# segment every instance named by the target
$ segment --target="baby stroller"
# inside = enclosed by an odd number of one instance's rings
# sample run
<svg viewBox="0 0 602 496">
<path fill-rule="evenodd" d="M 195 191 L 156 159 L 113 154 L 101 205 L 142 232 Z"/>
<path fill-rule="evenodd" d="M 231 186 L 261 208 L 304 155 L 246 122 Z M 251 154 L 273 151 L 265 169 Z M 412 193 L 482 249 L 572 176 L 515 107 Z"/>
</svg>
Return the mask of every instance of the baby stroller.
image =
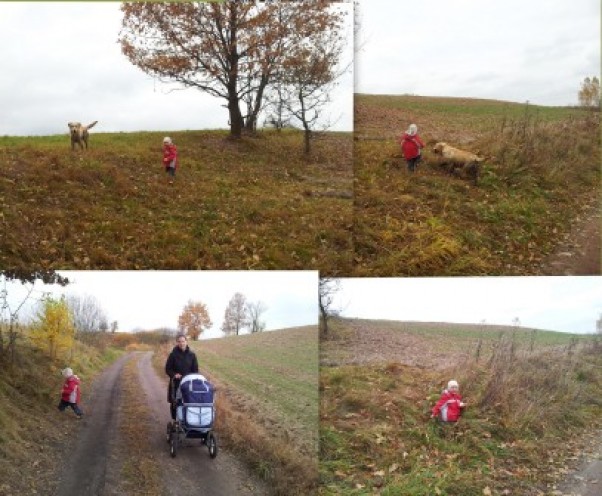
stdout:
<svg viewBox="0 0 602 496">
<path fill-rule="evenodd" d="M 176 391 L 173 378 L 170 383 L 170 398 L 176 409 L 176 419 L 167 425 L 167 438 L 170 448 L 170 456 L 175 457 L 178 449 L 183 443 L 185 439 L 200 439 L 208 448 L 210 458 L 216 458 L 218 451 L 217 438 L 213 430 L 213 426 L 215 419 L 214 397 L 215 391 L 214 387 L 201 374 L 190 374 L 183 377 Z"/>
</svg>

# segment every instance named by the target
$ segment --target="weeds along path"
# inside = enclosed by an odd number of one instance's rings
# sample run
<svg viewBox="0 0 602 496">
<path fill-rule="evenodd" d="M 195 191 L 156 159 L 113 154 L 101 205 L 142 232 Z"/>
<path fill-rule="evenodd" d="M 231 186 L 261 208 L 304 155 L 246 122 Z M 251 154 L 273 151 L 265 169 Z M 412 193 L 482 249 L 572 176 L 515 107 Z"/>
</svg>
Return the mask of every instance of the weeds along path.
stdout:
<svg viewBox="0 0 602 496">
<path fill-rule="evenodd" d="M 64 462 L 58 490 L 56 494 L 60 496 L 80 496 L 84 494 L 91 496 L 103 495 L 106 481 L 112 478 L 112 474 L 108 475 L 108 464 L 112 447 L 115 443 L 118 423 L 118 408 L 121 397 L 120 379 L 124 365 L 133 357 L 130 353 L 120 358 L 106 369 L 94 382 L 87 401 L 83 405 L 85 416 L 83 420 L 83 425 L 73 446 L 68 452 L 68 459 Z"/>
<path fill-rule="evenodd" d="M 201 494 L 205 496 L 242 495 L 259 495 L 268 494 L 267 490 L 249 474 L 245 467 L 220 446 L 220 451 L 216 459 L 210 459 L 207 448 L 198 441 L 185 441 L 188 445 L 179 450 L 176 458 L 170 457 L 165 435 L 167 423 L 170 419 L 169 406 L 166 400 L 167 390 L 167 382 L 159 378 L 151 363 L 152 352 L 147 352 L 142 355 L 138 363 L 138 377 L 142 391 L 146 397 L 146 404 L 150 413 L 150 423 L 147 430 L 150 440 L 149 447 L 155 454 L 154 458 L 159 461 L 165 491 L 162 495 L 181 496 Z"/>
</svg>

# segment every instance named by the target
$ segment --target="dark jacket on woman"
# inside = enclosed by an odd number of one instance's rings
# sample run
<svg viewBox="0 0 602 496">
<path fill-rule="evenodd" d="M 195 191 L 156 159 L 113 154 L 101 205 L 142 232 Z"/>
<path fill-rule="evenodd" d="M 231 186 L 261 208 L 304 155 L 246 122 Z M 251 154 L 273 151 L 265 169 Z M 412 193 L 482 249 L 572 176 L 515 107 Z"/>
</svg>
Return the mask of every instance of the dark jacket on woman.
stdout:
<svg viewBox="0 0 602 496">
<path fill-rule="evenodd" d="M 183 352 L 178 346 L 175 346 L 169 356 L 165 366 L 165 373 L 173 380 L 169 382 L 174 382 L 174 391 L 180 381 L 179 379 L 173 379 L 175 374 L 180 374 L 184 376 L 191 373 L 198 373 L 198 363 L 196 355 L 190 348 L 188 345 Z M 171 394 L 171 387 L 168 390 L 168 401 L 172 401 Z"/>
</svg>

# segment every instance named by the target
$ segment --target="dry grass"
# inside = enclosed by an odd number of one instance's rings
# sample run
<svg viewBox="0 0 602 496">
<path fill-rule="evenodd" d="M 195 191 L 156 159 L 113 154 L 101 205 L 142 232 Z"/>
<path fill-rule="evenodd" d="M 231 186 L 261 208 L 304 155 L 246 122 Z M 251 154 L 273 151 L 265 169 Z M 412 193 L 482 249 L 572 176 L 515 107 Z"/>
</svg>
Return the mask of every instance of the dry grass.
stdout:
<svg viewBox="0 0 602 496">
<path fill-rule="evenodd" d="M 543 494 L 569 470 L 581 447 L 584 433 L 600 426 L 602 407 L 600 392 L 602 384 L 602 365 L 599 342 L 590 339 L 577 342 L 570 336 L 560 336 L 565 344 L 560 345 L 549 335 L 540 337 L 531 353 L 529 337 L 512 339 L 513 329 L 509 327 L 501 340 L 494 333 L 489 342 L 492 353 L 477 362 L 474 355 L 457 364 L 453 349 L 458 340 L 468 344 L 467 335 L 458 328 L 445 339 L 445 332 L 439 335 L 438 340 L 451 347 L 449 367 L 443 370 L 394 362 L 375 365 L 323 367 L 321 381 L 321 479 L 320 494 L 373 494 L 414 496 L 451 495 L 481 496 L 487 488 L 494 494 L 519 494 L 527 496 Z M 429 419 L 430 411 L 445 384 L 453 377 L 458 380 L 468 407 L 461 421 L 456 425 L 441 426 Z M 436 333 L 436 324 L 430 324 L 428 329 L 416 329 L 415 335 L 426 341 L 424 349 L 429 349 L 429 333 Z M 431 358 L 423 351 L 424 363 L 430 363 Z"/>
<path fill-rule="evenodd" d="M 577 109 L 537 107 L 483 100 L 358 95 L 355 102 L 356 121 L 355 172 L 356 177 L 354 239 L 356 259 L 354 274 L 377 276 L 406 275 L 418 276 L 441 275 L 517 275 L 538 274 L 545 257 L 569 229 L 571 221 L 584 207 L 599 202 L 599 114 Z M 439 162 L 430 149 L 437 140 L 486 156 L 477 188 L 464 180 L 452 177 L 439 167 Z M 395 138 L 411 122 L 416 122 L 427 145 L 419 171 L 412 175 L 407 172 Z"/>
<path fill-rule="evenodd" d="M 153 423 L 148 407 L 143 402 L 135 401 L 123 401 L 121 407 L 120 438 L 124 452 L 121 468 L 120 491 L 129 495 L 160 496 L 165 494 L 161 478 L 161 468 L 155 454 L 147 432 L 147 426 Z M 124 366 L 124 373 L 121 382 L 123 386 L 122 394 L 124 398 L 137 398 L 140 394 L 141 386 L 138 379 L 137 366 L 137 360 L 131 360 Z"/>
<path fill-rule="evenodd" d="M 68 456 L 67 451 L 74 433 L 81 427 L 70 410 L 62 413 L 57 410 L 63 379 L 61 370 L 66 364 L 64 357 L 54 362 L 38 349 L 34 348 L 20 338 L 14 363 L 0 362 L 0 494 L 55 494 L 58 487 L 57 473 L 62 470 L 61 459 Z M 85 408 L 88 389 L 95 375 L 119 355 L 109 348 L 103 353 L 77 342 L 73 356 L 68 363 L 82 380 L 82 401 Z"/>
<path fill-rule="evenodd" d="M 219 388 L 216 406 L 218 414 L 216 428 L 220 439 L 247 462 L 261 478 L 267 481 L 276 495 L 302 495 L 314 493 L 317 487 L 318 461 L 318 330 L 316 326 L 291 329 L 202 341 L 192 344 L 198 355 L 201 372 L 212 380 Z M 163 376 L 166 356 L 172 347 L 168 347 L 155 355 L 154 364 Z"/>
<path fill-rule="evenodd" d="M 10 267 L 78 269 L 319 269 L 333 274 L 350 273 L 351 247 L 352 200 L 348 194 L 352 189 L 352 142 L 350 134 L 327 133 L 318 139 L 309 159 L 301 153 L 302 135 L 295 132 L 266 132 L 236 143 L 226 139 L 226 131 L 186 131 L 172 134 L 179 152 L 181 166 L 174 185 L 169 185 L 161 165 L 161 144 L 163 133 L 94 134 L 89 152 L 71 152 L 64 136 L 18 138 L 0 137 L 0 264 Z"/>
<path fill-rule="evenodd" d="M 220 433 L 220 439 L 225 440 L 227 447 L 235 452 L 253 468 L 256 474 L 269 484 L 273 494 L 277 496 L 295 495 L 302 496 L 316 493 L 318 480 L 318 462 L 317 455 L 311 457 L 298 451 L 295 445 L 300 439 L 277 438 L 272 431 L 261 422 L 257 416 L 250 416 L 254 409 L 249 405 L 248 401 L 242 401 L 238 398 L 229 398 L 227 393 L 220 397 L 216 404 L 217 414 L 216 430 Z M 275 431 L 279 430 L 275 425 Z"/>
</svg>

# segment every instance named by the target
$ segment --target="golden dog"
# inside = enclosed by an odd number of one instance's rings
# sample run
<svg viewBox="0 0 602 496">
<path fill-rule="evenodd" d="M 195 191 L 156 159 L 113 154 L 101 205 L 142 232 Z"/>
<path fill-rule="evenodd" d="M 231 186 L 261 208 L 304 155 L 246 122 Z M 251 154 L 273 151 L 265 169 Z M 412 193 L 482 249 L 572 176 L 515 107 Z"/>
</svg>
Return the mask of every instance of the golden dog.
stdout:
<svg viewBox="0 0 602 496">
<path fill-rule="evenodd" d="M 70 133 L 71 141 L 71 147 L 73 151 L 75 148 L 75 144 L 78 144 L 81 150 L 83 150 L 85 145 L 86 150 L 88 147 L 88 135 L 89 137 L 88 129 L 92 128 L 99 121 L 95 121 L 87 126 L 83 126 L 80 122 L 69 122 L 68 125 Z"/>
<path fill-rule="evenodd" d="M 473 180 L 475 185 L 477 184 L 480 169 L 480 165 L 485 159 L 480 157 L 473 153 L 455 148 L 443 142 L 439 142 L 433 147 L 433 152 L 441 156 L 441 165 L 446 164 L 450 174 L 463 175 Z"/>
</svg>

